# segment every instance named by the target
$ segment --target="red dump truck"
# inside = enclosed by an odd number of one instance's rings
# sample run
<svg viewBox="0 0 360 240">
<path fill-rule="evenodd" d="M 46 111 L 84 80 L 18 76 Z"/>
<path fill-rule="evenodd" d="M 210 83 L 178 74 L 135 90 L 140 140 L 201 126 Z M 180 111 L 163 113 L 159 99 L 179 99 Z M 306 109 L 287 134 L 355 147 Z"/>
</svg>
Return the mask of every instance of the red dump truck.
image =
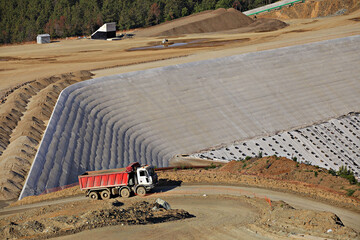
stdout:
<svg viewBox="0 0 360 240">
<path fill-rule="evenodd" d="M 155 185 L 157 183 L 158 179 L 153 167 L 147 165 L 141 166 L 137 161 L 124 168 L 94 171 L 88 171 L 83 174 L 78 176 L 80 188 L 82 190 L 86 190 L 86 196 L 92 199 L 109 199 L 111 195 L 125 197 L 125 198 L 129 197 L 132 192 L 138 195 L 145 195 L 147 191 L 151 190 Z"/>
</svg>

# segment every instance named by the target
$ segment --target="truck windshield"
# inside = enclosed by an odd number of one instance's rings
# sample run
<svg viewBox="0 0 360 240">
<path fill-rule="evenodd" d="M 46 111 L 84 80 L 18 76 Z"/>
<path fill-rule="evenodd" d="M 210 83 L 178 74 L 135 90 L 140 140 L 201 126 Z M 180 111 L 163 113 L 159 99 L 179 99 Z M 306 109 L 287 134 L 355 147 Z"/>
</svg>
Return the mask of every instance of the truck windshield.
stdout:
<svg viewBox="0 0 360 240">
<path fill-rule="evenodd" d="M 150 167 L 149 166 L 148 171 L 151 176 L 154 175 L 154 168 Z"/>
</svg>

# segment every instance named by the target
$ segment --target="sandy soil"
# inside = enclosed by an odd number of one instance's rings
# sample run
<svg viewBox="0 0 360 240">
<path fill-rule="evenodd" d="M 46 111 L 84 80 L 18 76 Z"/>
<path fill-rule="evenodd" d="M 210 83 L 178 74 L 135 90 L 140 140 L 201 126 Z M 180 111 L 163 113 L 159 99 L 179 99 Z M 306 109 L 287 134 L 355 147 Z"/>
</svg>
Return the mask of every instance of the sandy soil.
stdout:
<svg viewBox="0 0 360 240">
<path fill-rule="evenodd" d="M 233 161 L 220 168 L 204 170 L 199 169 L 189 170 L 183 170 L 179 168 L 169 171 L 159 172 L 159 178 L 175 182 L 180 181 L 186 183 L 199 183 L 238 184 L 249 186 L 254 186 L 294 193 L 322 201 L 327 202 L 332 202 L 332 204 L 356 211 L 360 211 L 360 193 L 358 190 L 358 185 L 352 185 L 345 179 L 339 177 L 333 176 L 327 172 L 327 170 L 304 164 L 298 164 L 291 160 L 285 158 L 269 157 L 259 159 L 253 158 L 248 160 L 238 161 Z M 355 190 L 351 197 L 347 196 L 349 190 Z"/>
<path fill-rule="evenodd" d="M 316 1 L 307 1 L 303 3 L 296 4 L 292 6 L 285 7 L 279 10 L 274 10 L 270 12 L 265 12 L 258 15 L 258 17 L 270 18 L 285 19 L 308 18 L 315 18 L 332 16 L 346 14 L 353 12 L 360 9 L 360 2 L 356 0 L 340 0 L 342 1 L 334 0 L 318 0 Z"/>
<path fill-rule="evenodd" d="M 0 219 L 0 237 L 14 237 L 20 239 L 36 239 L 73 234 L 77 232 L 85 231 L 79 234 L 59 238 L 64 239 L 72 238 L 83 239 L 88 238 L 95 239 L 105 235 L 110 239 L 114 237 L 121 231 L 122 237 L 126 239 L 132 236 L 154 239 L 164 238 L 171 239 L 192 239 L 196 239 L 200 237 L 207 239 L 214 238 L 235 239 L 242 235 L 247 239 L 283 239 L 309 236 L 342 239 L 355 238 L 359 236 L 357 232 L 346 226 L 335 213 L 306 209 L 296 209 L 282 201 L 272 201 L 265 197 L 249 197 L 239 190 L 233 195 L 219 194 L 230 187 L 214 188 L 209 192 L 209 186 L 198 187 L 196 188 L 188 187 L 176 194 L 177 190 L 172 194 L 173 190 L 164 193 L 160 193 L 141 198 L 135 197 L 128 199 L 117 198 L 106 201 L 98 201 L 84 200 L 47 205 L 31 209 L 24 209 L 19 212 L 4 218 Z M 176 209 L 155 211 L 151 210 L 154 205 L 152 204 L 158 196 L 167 201 Z M 179 220 L 173 223 L 163 223 L 174 220 Z M 201 190 L 192 192 L 191 188 Z M 108 225 L 118 225 L 113 227 Z"/>
<path fill-rule="evenodd" d="M 254 186 L 297 194 L 325 202 L 331 202 L 335 205 L 350 209 L 355 211 L 360 212 L 360 193 L 358 184 L 352 184 L 346 179 L 332 175 L 325 169 L 301 163 L 282 157 L 273 157 L 255 158 L 239 161 L 232 161 L 224 165 L 220 163 L 217 164 L 201 161 L 202 166 L 207 165 L 209 167 L 194 169 L 191 167 L 183 169 L 187 161 L 191 163 L 195 160 L 184 158 L 184 161 L 178 163 L 181 164 L 169 170 L 161 171 L 157 171 L 160 179 L 159 186 L 164 186 L 183 183 L 205 183 L 230 184 L 250 186 Z M 38 196 L 32 196 L 26 197 L 19 201 L 14 202 L 9 206 L 14 207 L 62 198 L 72 196 L 82 195 L 83 194 L 77 185 L 60 191 L 52 192 Z M 347 196 L 350 190 L 354 191 L 351 196 Z M 200 162 L 195 161 L 195 166 Z"/>
<path fill-rule="evenodd" d="M 63 88 L 76 82 L 91 78 L 91 74 L 87 70 L 104 69 L 93 71 L 96 77 L 212 58 L 294 45 L 360 34 L 360 10 L 354 5 L 349 15 L 315 19 L 292 19 L 295 15 L 282 17 L 289 26 L 276 31 L 268 32 L 248 33 L 246 28 L 214 33 L 206 33 L 177 36 L 169 40 L 182 42 L 206 39 L 200 43 L 158 50 L 128 51 L 132 48 L 160 44 L 160 39 L 153 37 L 136 37 L 120 41 L 63 40 L 46 45 L 29 44 L 0 47 L 0 118 L 2 122 L 0 130 L 0 165 L 1 177 L 0 182 L 2 198 L 7 199 L 16 197 L 21 188 L 58 95 Z M 269 196 L 292 200 L 301 209 L 295 209 L 283 202 L 271 201 L 271 207 L 265 198 L 254 198 L 227 196 L 203 196 L 205 189 L 195 185 L 197 196 L 186 196 L 189 188 L 179 192 L 180 196 L 173 196 L 159 193 L 156 197 L 161 196 L 176 208 L 183 209 L 196 217 L 194 218 L 153 225 L 129 226 L 118 226 L 102 228 L 77 234 L 76 238 L 84 239 L 106 237 L 112 239 L 119 236 L 119 230 L 124 238 L 136 236 L 146 238 L 182 239 L 213 238 L 233 239 L 242 236 L 247 239 L 331 238 L 344 239 L 352 239 L 359 238 L 358 233 L 342 225 L 341 220 L 333 213 L 319 211 L 319 209 L 332 211 L 336 207 L 296 197 L 289 197 L 284 193 Z M 220 170 L 192 170 L 188 172 L 179 171 L 163 173 L 162 177 L 170 181 L 224 183 L 243 184 L 267 187 L 284 191 L 297 192 L 333 204 L 350 208 L 355 212 L 359 205 L 359 191 L 355 192 L 352 198 L 345 196 L 346 189 L 351 187 L 337 179 L 329 177 L 319 170 L 318 177 L 313 176 L 315 169 L 299 168 L 303 172 L 292 170 L 268 167 L 261 177 L 252 174 L 258 170 L 255 164 L 244 173 L 242 165 Z M 25 234 L 37 238 L 44 235 L 53 236 L 62 231 L 72 233 L 87 228 L 75 224 L 96 214 L 102 222 L 112 208 L 129 208 L 132 203 L 144 201 L 140 198 L 135 198 L 113 205 L 114 200 L 107 202 L 90 202 L 77 197 L 77 203 L 70 199 L 58 199 L 58 205 L 46 206 L 49 202 L 42 203 L 32 210 L 27 209 L 15 210 L 14 215 L 1 219 L 0 226 L 2 237 L 21 236 L 19 229 L 26 229 Z M 311 17 L 333 14 L 345 7 L 338 3 L 337 8 L 330 5 Z M 353 226 L 357 227 L 359 217 L 356 213 L 339 209 Z M 78 188 L 66 189 L 68 195 L 79 194 Z M 300 15 L 309 17 L 305 6 Z M 63 193 L 52 193 L 53 198 L 62 197 Z M 93 227 L 103 226 L 101 222 L 94 222 Z M 306 183 L 293 182 L 294 178 L 300 179 Z M 313 210 L 303 210 L 304 206 L 314 207 Z M 211 189 L 210 193 L 220 194 L 218 190 Z M 347 0 L 342 2 L 359 3 L 355 0 Z M 156 196 L 149 196 L 144 199 L 149 201 Z M 267 32 L 266 21 L 262 26 Z M 236 188 L 232 190 L 238 194 L 240 190 Z M 143 216 L 135 216 L 135 222 Z M 0 202 L 1 207 L 9 202 Z M 331 181 L 335 181 L 335 185 L 331 186 Z M 264 190 L 259 190 L 260 194 L 264 194 Z M 31 199 L 28 203 L 38 200 Z M 257 24 L 261 26 L 261 19 Z"/>
<path fill-rule="evenodd" d="M 200 33 L 219 32 L 234 29 L 238 29 L 238 31 L 249 32 L 258 32 L 278 30 L 287 26 L 284 22 L 277 20 L 261 19 L 263 20 L 258 21 L 249 17 L 238 11 L 232 8 L 226 9 L 220 8 L 216 10 L 211 10 L 195 14 L 151 27 L 133 32 L 138 36 L 145 36 L 150 37 L 164 36 L 168 37 L 173 36 L 177 36 L 187 34 Z M 240 30 L 244 28 L 247 29 Z"/>
<path fill-rule="evenodd" d="M 21 190 L 26 177 L 36 153 L 36 150 L 41 140 L 56 101 L 61 91 L 67 86 L 91 77 L 91 73 L 87 71 L 74 72 L 76 73 L 63 74 L 47 78 L 43 78 L 32 81 L 14 89 L 3 97 L 0 107 L 0 121 L 1 125 L 0 130 L 0 187 L 0 198 L 5 199 L 9 199 L 16 198 Z"/>
<path fill-rule="evenodd" d="M 296 19 L 284 20 L 290 26 L 273 32 L 249 33 L 239 33 L 238 30 L 230 30 L 223 33 L 214 33 L 192 34 L 187 36 L 183 36 L 175 38 L 169 38 L 169 41 L 185 41 L 201 39 L 228 40 L 237 40 L 242 39 L 247 41 L 231 41 L 221 46 L 208 46 L 197 48 L 190 47 L 166 48 L 160 50 L 161 54 L 180 50 L 184 53 L 188 53 L 188 56 L 179 58 L 122 66 L 100 70 L 92 71 L 97 77 L 147 69 L 208 59 L 246 53 L 296 45 L 356 35 L 360 35 L 360 21 L 355 20 L 360 18 L 360 9 L 348 15 L 317 19 Z M 155 43 L 160 44 L 161 40 L 153 39 L 147 42 L 145 41 L 141 44 L 132 47 L 146 47 Z M 134 51 L 137 52 L 149 53 L 151 51 Z M 160 53 L 156 49 L 155 53 Z"/>
<path fill-rule="evenodd" d="M 106 68 L 108 74 L 132 71 L 205 59 L 281 47 L 360 34 L 360 21 L 349 20 L 360 16 L 360 12 L 358 11 L 349 15 L 320 19 L 316 21 L 305 19 L 287 20 L 288 27 L 273 32 L 251 33 L 235 33 L 231 34 L 215 33 L 194 34 L 182 36 L 175 39 L 197 39 L 206 37 L 216 40 L 229 40 L 250 38 L 245 42 L 232 42 L 219 46 L 212 46 L 189 48 L 184 47 L 163 49 L 160 54 L 156 51 L 125 51 L 130 48 L 146 46 L 149 42 L 162 41 L 156 38 L 144 38 L 136 37 L 113 42 L 82 39 L 78 40 L 63 40 L 45 45 L 27 44 L 23 45 L 5 46 L 0 47 L 0 58 L 1 62 L 0 73 L 0 92 L 4 93 L 11 88 L 28 81 L 60 74 L 82 70 L 92 70 Z M 109 69 L 120 65 L 121 69 Z M 105 72 L 101 72 L 99 75 L 105 76 Z M 158 61 L 163 59 L 171 59 L 166 61 Z"/>
<path fill-rule="evenodd" d="M 32 239 L 38 239 L 71 234 L 82 231 L 86 229 L 91 229 L 105 226 L 116 225 L 137 225 L 151 224 L 177 220 L 185 218 L 190 218 L 194 216 L 183 210 L 173 209 L 167 210 L 156 204 L 154 199 L 150 202 L 139 199 L 136 201 L 126 201 L 125 209 L 123 203 L 116 200 L 104 201 L 83 201 L 54 205 L 28 210 L 10 217 L 6 218 L 0 220 L 0 234 L 1 238 Z"/>
<path fill-rule="evenodd" d="M 0 119 L 2 123 L 0 130 L 0 171 L 2 176 L 1 181 L 0 196 L 3 200 L 17 197 L 21 189 L 29 168 L 59 92 L 65 87 L 78 81 L 90 78 L 90 74 L 80 70 L 89 70 L 104 69 L 91 72 L 96 73 L 95 77 L 145 69 L 218 57 L 312 42 L 360 34 L 360 22 L 355 19 L 360 18 L 360 9 L 348 15 L 315 19 L 295 19 L 287 20 L 288 27 L 273 32 L 249 33 L 240 33 L 233 29 L 226 33 L 221 32 L 185 35 L 172 39 L 178 41 L 189 41 L 207 38 L 202 42 L 196 44 L 158 50 L 134 51 L 129 51 L 130 48 L 146 46 L 160 43 L 160 39 L 152 37 L 136 37 L 118 41 L 94 41 L 85 39 L 77 40 L 63 40 L 43 45 L 29 44 L 0 47 L 0 95 L 1 99 L 0 110 Z M 111 67 L 122 66 L 115 68 Z"/>
</svg>

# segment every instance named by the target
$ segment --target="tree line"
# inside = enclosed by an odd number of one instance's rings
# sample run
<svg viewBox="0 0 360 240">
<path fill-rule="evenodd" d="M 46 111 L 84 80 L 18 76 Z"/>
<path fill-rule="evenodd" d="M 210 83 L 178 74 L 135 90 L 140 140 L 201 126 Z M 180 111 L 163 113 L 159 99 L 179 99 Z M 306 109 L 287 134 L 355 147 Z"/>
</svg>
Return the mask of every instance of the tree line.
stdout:
<svg viewBox="0 0 360 240">
<path fill-rule="evenodd" d="M 0 1 L 0 44 L 28 41 L 34 41 L 38 34 L 49 33 L 52 38 L 62 38 L 72 36 L 78 36 L 89 35 L 104 23 L 109 22 L 117 22 L 117 29 L 122 30 L 150 26 L 198 12 L 220 8 L 229 8 L 233 7 L 241 11 L 245 11 L 251 9 L 274 2 L 276 0 L 166 0 L 8 0 Z"/>
</svg>

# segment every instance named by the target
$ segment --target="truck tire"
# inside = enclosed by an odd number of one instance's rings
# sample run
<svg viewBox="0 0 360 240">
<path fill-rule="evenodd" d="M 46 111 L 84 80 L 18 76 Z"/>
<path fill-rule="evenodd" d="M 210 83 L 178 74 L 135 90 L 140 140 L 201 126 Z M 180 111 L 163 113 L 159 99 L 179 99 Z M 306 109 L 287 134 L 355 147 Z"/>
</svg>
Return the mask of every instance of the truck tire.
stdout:
<svg viewBox="0 0 360 240">
<path fill-rule="evenodd" d="M 104 199 L 110 199 L 110 194 L 109 190 L 103 190 L 101 193 L 101 198 Z"/>
<path fill-rule="evenodd" d="M 89 198 L 94 200 L 98 200 L 99 198 L 99 196 L 97 192 L 92 192 L 89 194 Z"/>
<path fill-rule="evenodd" d="M 121 197 L 126 198 L 128 198 L 130 196 L 130 192 L 129 189 L 125 188 L 121 189 L 120 193 Z"/>
<path fill-rule="evenodd" d="M 139 186 L 136 190 L 136 194 L 142 196 L 146 195 L 146 191 L 145 187 L 141 186 Z"/>
</svg>

